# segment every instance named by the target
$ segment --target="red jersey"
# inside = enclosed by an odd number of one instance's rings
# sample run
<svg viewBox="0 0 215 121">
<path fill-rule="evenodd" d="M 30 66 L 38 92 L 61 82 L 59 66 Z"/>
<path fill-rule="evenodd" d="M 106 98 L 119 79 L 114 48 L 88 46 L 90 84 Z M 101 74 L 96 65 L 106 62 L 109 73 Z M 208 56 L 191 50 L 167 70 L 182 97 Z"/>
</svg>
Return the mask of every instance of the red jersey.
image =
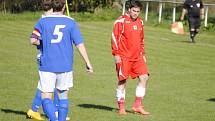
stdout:
<svg viewBox="0 0 215 121">
<path fill-rule="evenodd" d="M 132 61 L 135 61 L 143 57 L 144 51 L 144 27 L 142 19 L 138 18 L 134 22 L 128 15 L 125 15 L 121 16 L 115 21 L 112 36 L 112 54 L 113 56 L 118 55 L 121 57 L 126 58 Z"/>
</svg>

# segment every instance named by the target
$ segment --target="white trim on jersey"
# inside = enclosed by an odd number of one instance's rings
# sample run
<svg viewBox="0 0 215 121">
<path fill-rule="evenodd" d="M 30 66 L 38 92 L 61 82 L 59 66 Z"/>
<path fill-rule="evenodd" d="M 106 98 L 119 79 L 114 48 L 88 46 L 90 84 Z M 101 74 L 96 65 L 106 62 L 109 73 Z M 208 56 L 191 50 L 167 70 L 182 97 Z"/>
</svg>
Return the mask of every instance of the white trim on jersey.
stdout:
<svg viewBox="0 0 215 121">
<path fill-rule="evenodd" d="M 118 51 L 118 45 L 115 37 L 113 31 L 112 33 L 112 38 L 114 42 L 117 49 Z"/>
<path fill-rule="evenodd" d="M 123 75 L 121 66 L 120 65 L 119 75 L 124 77 L 125 79 L 125 76 Z"/>
<path fill-rule="evenodd" d="M 114 22 L 114 26 L 116 23 L 123 23 L 125 19 L 126 18 L 122 18 L 117 20 Z"/>
<path fill-rule="evenodd" d="M 74 18 L 69 17 L 65 15 L 57 15 L 53 13 L 54 14 L 48 15 L 47 15 L 41 18 L 55 17 L 63 17 L 68 18 L 72 20 L 74 20 Z"/>
<path fill-rule="evenodd" d="M 114 25 L 118 23 L 124 23 L 125 20 L 125 18 L 123 18 L 116 20 L 114 23 Z M 112 33 L 112 39 L 113 39 L 117 49 L 118 51 L 118 45 L 116 39 L 114 35 L 114 33 Z M 122 34 L 124 31 L 124 24 L 123 25 L 123 29 L 119 37 L 119 40 L 118 41 L 120 42 L 122 35 Z"/>
<path fill-rule="evenodd" d="M 120 42 L 122 35 L 124 32 L 124 23 L 122 27 L 123 27 L 123 28 L 119 38 L 119 42 Z"/>
</svg>

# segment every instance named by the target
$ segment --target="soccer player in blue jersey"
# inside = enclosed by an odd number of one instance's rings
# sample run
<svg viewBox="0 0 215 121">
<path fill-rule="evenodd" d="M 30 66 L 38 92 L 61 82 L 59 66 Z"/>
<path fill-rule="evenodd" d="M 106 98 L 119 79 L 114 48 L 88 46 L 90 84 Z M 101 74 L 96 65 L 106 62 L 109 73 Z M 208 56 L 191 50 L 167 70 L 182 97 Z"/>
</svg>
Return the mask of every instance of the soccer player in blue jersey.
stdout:
<svg viewBox="0 0 215 121">
<path fill-rule="evenodd" d="M 36 93 L 31 106 L 31 110 L 30 108 L 27 112 L 27 117 L 32 118 L 38 120 L 44 120 L 41 116 L 39 112 L 38 111 L 39 107 L 40 107 L 42 102 L 42 98 L 41 93 L 42 95 L 41 89 L 40 91 L 37 87 Z M 47 15 L 51 15 L 49 14 L 53 13 L 52 6 L 52 0 L 45 0 L 42 5 L 43 6 L 44 14 L 41 16 L 43 17 Z M 37 57 L 37 61 L 39 64 L 40 60 L 41 53 L 40 49 L 42 48 L 42 44 L 36 46 L 38 51 Z M 57 103 L 58 98 L 57 93 L 55 90 L 54 97 L 54 103 Z"/>
<path fill-rule="evenodd" d="M 39 107 L 40 107 L 42 102 L 42 98 L 41 94 L 42 92 L 38 89 L 37 88 L 36 93 L 31 106 L 31 110 L 30 108 L 27 112 L 27 117 L 32 118 L 38 120 L 44 120 L 41 116 L 39 112 L 38 111 Z M 52 4 L 52 0 L 45 0 L 44 2 L 43 0 L 43 4 L 42 7 L 43 5 L 44 14 L 41 16 L 44 17 L 53 13 Z M 54 105 L 56 106 L 55 111 L 57 118 L 58 116 L 58 108 L 57 110 L 58 106 L 58 93 L 56 89 L 54 92 Z M 40 58 L 41 54 L 40 50 L 42 46 L 42 44 L 38 45 L 37 46 L 38 53 L 37 56 L 37 62 L 40 62 Z M 70 120 L 69 116 L 68 118 L 67 116 L 66 120 Z"/>
<path fill-rule="evenodd" d="M 30 40 L 31 44 L 35 45 L 39 45 L 42 43 L 41 53 L 39 67 L 39 74 L 40 80 L 38 84 L 38 89 L 42 91 L 42 103 L 43 109 L 45 113 L 51 121 L 65 121 L 67 116 L 69 103 L 68 98 L 68 93 L 69 89 L 72 85 L 73 71 L 73 44 L 75 45 L 83 58 L 86 64 L 87 72 L 93 73 L 93 69 L 90 62 L 84 45 L 82 36 L 76 22 L 69 17 L 63 15 L 65 8 L 65 0 L 53 0 L 53 14 L 45 16 L 38 21 L 35 26 Z M 59 98 L 58 119 L 56 117 L 55 112 L 54 105 L 51 98 L 55 88 L 57 89 Z M 39 38 L 40 39 L 41 38 L 41 43 Z"/>
</svg>

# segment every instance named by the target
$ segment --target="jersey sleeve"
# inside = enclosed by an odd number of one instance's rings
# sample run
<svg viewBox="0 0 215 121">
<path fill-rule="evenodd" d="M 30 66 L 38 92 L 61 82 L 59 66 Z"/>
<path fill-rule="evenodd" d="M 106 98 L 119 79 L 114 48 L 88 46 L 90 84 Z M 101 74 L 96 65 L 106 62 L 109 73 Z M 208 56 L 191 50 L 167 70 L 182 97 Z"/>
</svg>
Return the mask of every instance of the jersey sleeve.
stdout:
<svg viewBox="0 0 215 121">
<path fill-rule="evenodd" d="M 200 8 L 203 9 L 204 7 L 202 0 L 201 2 L 200 0 Z"/>
<path fill-rule="evenodd" d="M 184 5 L 183 3 L 183 8 L 186 9 L 188 9 L 189 6 L 188 1 L 189 0 L 185 0 Z"/>
<path fill-rule="evenodd" d="M 118 55 L 119 55 L 119 44 L 121 35 L 123 31 L 123 25 L 124 19 L 119 19 L 115 21 L 113 29 L 111 42 L 112 48 L 112 54 L 113 56 Z"/>
<path fill-rule="evenodd" d="M 34 38 L 39 40 L 41 37 L 41 33 L 42 29 L 41 20 L 40 20 L 35 24 L 34 29 L 31 35 L 31 38 Z"/>
<path fill-rule="evenodd" d="M 144 53 L 144 25 L 142 19 L 141 21 L 142 27 L 142 31 L 140 37 L 141 35 L 141 39 L 142 41 L 140 43 L 140 50 L 143 55 Z"/>
<path fill-rule="evenodd" d="M 73 41 L 73 42 L 75 45 L 79 45 L 79 44 L 83 43 L 83 38 L 78 25 L 75 21 L 71 32 L 71 37 Z"/>
</svg>

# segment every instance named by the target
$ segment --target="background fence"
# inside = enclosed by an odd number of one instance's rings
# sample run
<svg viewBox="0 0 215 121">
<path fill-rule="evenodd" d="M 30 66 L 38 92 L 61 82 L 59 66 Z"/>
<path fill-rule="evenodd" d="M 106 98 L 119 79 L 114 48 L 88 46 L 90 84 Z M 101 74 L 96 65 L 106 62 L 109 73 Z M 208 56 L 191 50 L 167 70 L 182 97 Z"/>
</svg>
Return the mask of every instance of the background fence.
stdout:
<svg viewBox="0 0 215 121">
<path fill-rule="evenodd" d="M 176 20 L 176 14 L 177 12 L 180 13 L 182 12 L 182 7 L 184 0 L 171 0 L 173 1 L 167 0 L 139 0 L 143 2 L 145 11 L 145 20 L 147 23 L 148 19 L 149 8 L 156 9 L 158 13 L 158 22 L 161 23 L 162 21 L 162 15 L 163 11 L 166 12 L 169 10 L 167 9 L 171 10 L 172 8 L 172 22 L 175 22 Z M 207 27 L 208 23 L 208 14 L 210 14 L 209 9 L 211 9 L 211 13 L 214 12 L 215 12 L 215 0 L 214 2 L 210 0 L 206 1 L 207 0 L 203 1 L 204 2 L 205 16 L 204 22 L 204 26 Z M 122 14 L 124 14 L 126 9 L 126 2 L 129 0 L 124 0 L 123 3 L 123 9 Z M 152 6 L 149 5 L 152 4 Z M 166 9 L 165 11 L 163 10 Z M 214 18 L 215 20 L 215 17 Z"/>
</svg>

